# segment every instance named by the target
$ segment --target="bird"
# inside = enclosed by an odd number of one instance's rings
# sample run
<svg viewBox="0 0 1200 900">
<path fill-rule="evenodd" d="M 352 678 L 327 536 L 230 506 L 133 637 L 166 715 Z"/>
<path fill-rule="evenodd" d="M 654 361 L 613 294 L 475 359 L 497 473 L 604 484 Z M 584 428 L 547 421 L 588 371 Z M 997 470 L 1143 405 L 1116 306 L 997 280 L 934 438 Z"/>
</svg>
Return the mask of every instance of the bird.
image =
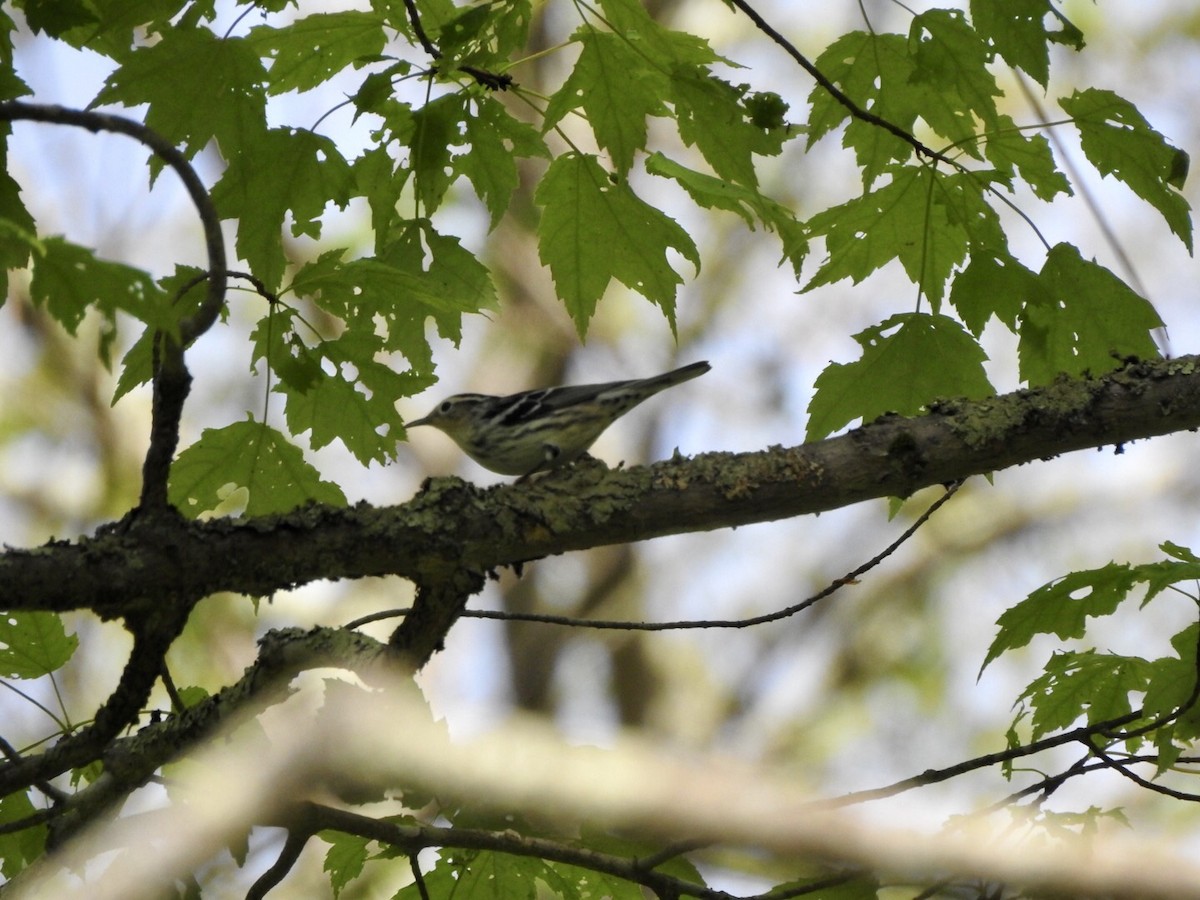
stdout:
<svg viewBox="0 0 1200 900">
<path fill-rule="evenodd" d="M 518 483 L 538 472 L 560 468 L 582 456 L 610 424 L 650 397 L 666 389 L 702 375 L 712 367 L 704 360 L 653 377 L 593 384 L 536 389 L 503 396 L 468 393 L 457 394 L 442 401 L 430 414 L 407 423 L 405 427 L 431 426 L 444 432 L 473 460 L 486 469 L 502 475 L 519 476 Z"/>
</svg>

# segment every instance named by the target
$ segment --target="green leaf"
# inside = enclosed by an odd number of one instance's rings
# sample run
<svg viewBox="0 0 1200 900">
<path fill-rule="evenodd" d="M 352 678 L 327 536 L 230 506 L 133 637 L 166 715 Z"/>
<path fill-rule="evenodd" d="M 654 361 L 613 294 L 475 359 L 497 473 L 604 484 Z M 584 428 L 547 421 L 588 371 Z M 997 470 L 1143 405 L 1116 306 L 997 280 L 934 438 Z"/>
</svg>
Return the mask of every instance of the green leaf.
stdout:
<svg viewBox="0 0 1200 900">
<path fill-rule="evenodd" d="M 177 321 L 182 321 L 196 312 L 207 295 L 207 281 L 198 277 L 203 273 L 198 268 L 187 266 L 177 266 L 175 272 L 159 280 L 158 285 L 164 296 L 170 299 L 173 315 Z M 147 327 L 126 353 L 121 363 L 121 372 L 112 400 L 113 404 L 135 387 L 149 382 L 153 373 L 153 348 L 158 330 L 152 326 Z"/>
<path fill-rule="evenodd" d="M 180 454 L 171 468 L 168 499 L 190 519 L 216 508 L 225 501 L 231 489 L 245 489 L 248 496 L 244 514 L 249 517 L 283 513 L 310 501 L 345 506 L 345 496 L 336 484 L 322 480 L 317 470 L 304 460 L 301 451 L 274 429 L 248 419 L 219 429 L 204 429 L 199 440 Z"/>
<path fill-rule="evenodd" d="M 98 24 L 100 20 L 97 15 L 84 0 L 24 0 L 14 5 L 21 8 L 28 26 L 35 35 L 43 32 L 52 37 L 59 38 L 69 31 L 79 27 Z"/>
<path fill-rule="evenodd" d="M 310 430 L 309 442 L 314 449 L 319 449 L 339 439 L 363 465 L 394 459 L 396 446 L 404 433 L 394 400 L 412 392 L 413 379 L 374 359 L 383 349 L 383 339 L 360 328 L 346 332 L 337 339 L 322 342 L 311 351 L 326 363 L 314 384 L 304 391 L 281 385 L 278 390 L 287 394 L 286 417 L 290 431 L 296 435 Z"/>
<path fill-rule="evenodd" d="M 598 145 L 609 152 L 616 170 L 623 175 L 631 167 L 635 153 L 645 147 L 647 136 L 646 117 L 666 115 L 663 99 L 667 80 L 622 36 L 608 32 L 601 32 L 586 26 L 577 31 L 573 39 L 581 45 L 580 55 L 570 75 L 546 106 L 542 130 L 551 129 L 569 112 L 581 107 L 593 131 Z"/>
<path fill-rule="evenodd" d="M 78 639 L 74 634 L 68 635 L 59 616 L 49 612 L 13 612 L 0 614 L 0 676 L 11 678 L 37 679 L 60 668 L 72 657 L 78 645 Z"/>
<path fill-rule="evenodd" d="M 539 858 L 481 851 L 475 854 L 469 865 L 461 866 L 456 893 L 475 900 L 534 900 L 538 895 L 537 882 L 545 870 L 545 863 Z"/>
<path fill-rule="evenodd" d="M 74 48 L 105 55 L 118 60 L 126 58 L 134 44 L 144 42 L 148 35 L 158 35 L 170 27 L 170 21 L 178 15 L 186 0 L 140 0 L 136 4 L 102 0 L 102 2 L 86 2 L 87 12 L 74 17 L 74 24 L 62 30 L 57 29 L 70 24 L 65 19 L 55 23 L 55 36 Z M 191 5 L 193 9 L 179 18 L 180 24 L 192 28 L 206 12 L 210 21 L 212 16 L 211 0 Z M 63 5 L 56 0 L 26 0 L 24 8 L 36 7 L 47 11 Z M 79 7 L 72 0 L 68 9 Z"/>
<path fill-rule="evenodd" d="M 538 879 L 549 888 L 551 896 L 565 900 L 634 900 L 644 900 L 645 894 L 641 886 L 627 879 L 566 864 L 546 861 Z"/>
<path fill-rule="evenodd" d="M 1036 741 L 1047 734 L 1067 728 L 1083 717 L 1091 725 L 1123 716 L 1131 712 L 1130 693 L 1144 691 L 1149 681 L 1151 666 L 1145 659 L 1087 651 L 1078 652 L 1056 651 L 1046 665 L 1044 674 L 1031 682 L 1019 698 L 1032 706 L 1031 738 Z"/>
<path fill-rule="evenodd" d="M 530 125 L 516 119 L 493 97 L 485 95 L 472 98 L 476 108 L 475 114 L 466 117 L 466 138 L 471 150 L 454 157 L 455 170 L 466 176 L 488 209 L 493 229 L 506 211 L 519 182 L 517 163 L 519 157 L 549 157 L 550 153 L 538 131 Z"/>
<path fill-rule="evenodd" d="M 379 258 L 365 258 L 343 263 L 338 261 L 343 251 L 329 251 L 300 270 L 289 289 L 302 296 L 316 296 L 323 309 L 351 324 L 361 323 L 368 333 L 375 334 L 379 320 L 387 326 L 382 335 L 385 350 L 402 352 L 418 371 L 432 371 L 431 352 L 423 330 L 426 317 L 433 316 L 440 334 L 456 342 L 460 336 L 462 315 L 496 307 L 496 291 L 487 269 L 452 236 L 439 235 L 425 220 L 407 222 L 400 233 L 392 237 Z"/>
<path fill-rule="evenodd" d="M 300 338 L 295 331 L 296 322 L 299 316 L 296 310 L 277 305 L 261 318 L 251 336 L 253 348 L 252 357 L 252 371 L 258 372 L 255 364 L 259 360 L 265 360 L 285 389 L 302 393 L 312 389 L 323 376 L 320 359 Z"/>
<path fill-rule="evenodd" d="M 1017 172 L 1039 199 L 1050 201 L 1060 192 L 1070 196 L 1073 192 L 1066 177 L 1057 169 L 1048 139 L 1042 134 L 1027 135 L 1020 130 L 1009 116 L 1001 115 L 998 119 L 996 128 L 985 135 L 984 149 L 988 160 L 1006 177 L 1006 182 L 1011 188 L 1011 177 Z"/>
<path fill-rule="evenodd" d="M 436 99 L 410 114 L 413 126 L 409 141 L 411 170 L 423 214 L 428 217 L 438 209 L 455 176 L 451 163 L 452 148 L 461 144 L 466 115 L 462 95 L 450 94 Z"/>
<path fill-rule="evenodd" d="M 37 225 L 20 197 L 21 187 L 4 171 L 0 171 L 0 277 L 6 281 L 7 270 L 23 268 L 29 262 L 31 251 L 38 253 L 44 252 L 44 246 L 37 235 Z M 7 155 L 0 145 L 0 163 L 7 164 Z"/>
<path fill-rule="evenodd" d="M 438 234 L 425 221 L 407 223 L 379 257 L 339 262 L 340 251 L 329 251 L 297 273 L 290 289 L 303 296 L 311 296 L 325 312 L 342 320 L 340 337 L 308 346 L 293 332 L 294 317 L 290 312 L 260 323 L 255 333 L 255 359 L 265 357 L 282 378 L 276 389 L 286 395 L 286 416 L 293 434 L 311 430 L 310 443 L 315 449 L 339 439 L 364 463 L 391 459 L 404 432 L 395 401 L 425 389 L 433 382 L 433 362 L 424 323 L 432 315 L 442 335 L 458 342 L 463 314 L 495 305 L 495 292 L 488 272 L 455 238 Z M 411 368 L 398 371 L 393 353 L 403 353 Z"/>
<path fill-rule="evenodd" d="M 94 307 L 111 323 L 118 311 L 123 311 L 154 327 L 177 333 L 177 315 L 164 293 L 146 272 L 123 264 L 99 259 L 93 251 L 57 237 L 43 239 L 41 256 L 35 256 L 30 288 L 32 300 L 43 308 L 71 334 L 75 335 L 88 309 Z"/>
<path fill-rule="evenodd" d="M 695 145 L 719 177 L 755 189 L 758 183 L 753 156 L 758 155 L 769 156 L 778 154 L 787 135 L 784 128 L 765 129 L 754 123 L 751 111 L 743 104 L 748 86 L 735 87 L 711 75 L 700 67 L 679 67 L 671 73 L 670 92 L 680 136 L 687 146 Z"/>
<path fill-rule="evenodd" d="M 1191 703 L 1172 723 L 1169 739 L 1188 745 L 1200 735 L 1200 711 L 1193 702 L 1197 676 L 1196 648 L 1200 626 L 1192 624 L 1172 637 L 1171 641 L 1177 656 L 1155 659 L 1151 665 L 1151 672 L 1142 710 L 1148 719 L 1157 720 L 1176 715 L 1177 711 Z"/>
<path fill-rule="evenodd" d="M 599 0 L 605 22 L 626 40 L 632 48 L 644 57 L 648 64 L 668 68 L 678 65 L 704 65 L 716 62 L 723 62 L 731 67 L 737 65 L 717 55 L 705 39 L 688 33 L 667 28 L 653 18 L 641 0 Z"/>
<path fill-rule="evenodd" d="M 44 823 L 17 831 L 0 834 L 0 874 L 8 881 L 44 855 L 48 829 Z M 27 793 L 15 792 L 0 799 L 0 826 L 26 819 L 38 813 Z"/>
<path fill-rule="evenodd" d="M 268 94 L 275 95 L 294 90 L 303 92 L 318 86 L 358 60 L 376 56 L 384 50 L 387 41 L 381 17 L 372 13 L 356 11 L 311 14 L 285 26 L 260 26 L 251 30 L 248 41 L 260 55 L 271 57 Z"/>
<path fill-rule="evenodd" d="M 455 69 L 465 65 L 489 71 L 497 71 L 507 66 L 510 56 L 525 48 L 533 16 L 531 0 L 490 0 L 490 2 L 461 10 L 441 26 L 437 34 L 437 44 L 442 55 L 437 69 L 451 77 L 456 77 Z"/>
<path fill-rule="evenodd" d="M 661 307 L 673 329 L 675 293 L 682 279 L 671 266 L 666 255 L 673 249 L 699 269 L 698 249 L 684 230 L 673 220 L 637 197 L 623 180 L 610 180 L 593 156 L 571 153 L 560 156 L 552 163 L 536 193 L 536 202 L 544 208 L 539 227 L 539 256 L 549 269 L 581 336 L 610 280 L 616 279 Z"/>
<path fill-rule="evenodd" d="M 914 414 L 938 397 L 985 397 L 994 393 L 981 365 L 986 354 L 955 320 L 942 315 L 908 313 L 895 316 L 854 336 L 863 349 L 861 359 L 851 364 L 831 364 L 816 379 L 816 392 L 809 409 L 808 440 L 820 439 L 858 418 L 866 422 L 887 412 Z"/>
<path fill-rule="evenodd" d="M 377 291 L 380 300 L 386 303 L 386 291 L 391 290 L 394 277 L 399 273 L 401 282 L 394 287 L 405 287 L 409 297 L 427 304 L 424 314 L 432 316 L 441 335 L 457 343 L 461 336 L 462 315 L 498 308 L 498 297 L 489 271 L 455 236 L 439 234 L 428 220 L 407 221 L 380 253 L 379 261 L 384 269 L 369 260 L 358 260 L 347 265 L 351 273 L 360 279 L 360 290 L 367 291 L 376 287 L 374 277 L 379 276 Z M 403 317 L 393 320 L 388 332 L 387 349 L 403 351 L 412 361 L 417 348 L 409 331 L 413 319 Z M 419 290 L 412 287 L 413 281 L 420 281 Z"/>
<path fill-rule="evenodd" d="M 414 882 L 401 889 L 393 896 L 392 900 L 441 900 L 455 900 L 459 890 L 455 873 L 456 869 L 444 864 L 440 857 L 438 863 L 432 871 L 428 871 L 423 874 L 424 886 L 423 890 Z M 465 856 L 469 852 L 463 851 L 458 855 Z M 464 900 L 469 895 L 463 895 Z"/>
<path fill-rule="evenodd" d="M 908 41 L 901 35 L 869 32 L 850 32 L 840 37 L 817 58 L 814 65 L 860 107 L 909 132 L 921 112 L 922 93 L 914 89 L 915 65 L 909 54 Z M 863 171 L 863 182 L 867 187 L 894 162 L 909 158 L 913 147 L 876 125 L 853 118 L 844 105 L 818 84 L 808 97 L 811 108 L 808 136 L 809 148 L 843 122 L 849 122 L 842 145 L 854 148 L 858 164 Z"/>
<path fill-rule="evenodd" d="M 265 95 L 266 71 L 246 39 L 220 38 L 204 28 L 167 29 L 156 43 L 135 50 L 109 78 L 91 106 L 119 103 L 128 107 L 150 104 L 144 123 L 192 157 L 215 137 L 227 159 L 255 145 L 265 130 Z"/>
<path fill-rule="evenodd" d="M 1121 357 L 1155 358 L 1159 354 L 1150 332 L 1163 325 L 1153 306 L 1101 265 L 1081 258 L 1077 249 L 1068 244 L 1059 244 L 1052 249 L 1038 277 L 1037 287 L 1021 315 L 1019 349 L 1021 377 L 1032 385 L 1048 383 L 1061 373 L 1077 376 L 1086 373 L 1099 374 L 1112 370 L 1121 364 Z"/>
<path fill-rule="evenodd" d="M 397 215 L 397 205 L 410 173 L 406 166 L 397 166 L 386 146 L 380 145 L 367 151 L 354 162 L 352 169 L 355 185 L 355 194 L 366 198 L 371 211 L 371 225 L 375 234 L 376 252 L 386 239 L 387 232 Z"/>
<path fill-rule="evenodd" d="M 783 259 L 788 261 L 798 277 L 808 250 L 806 227 L 798 221 L 787 207 L 762 195 L 754 188 L 734 184 L 719 178 L 692 170 L 656 152 L 646 159 L 646 170 L 651 174 L 673 179 L 687 192 L 698 205 L 708 209 L 720 209 L 737 213 L 752 230 L 757 222 L 779 235 L 782 245 Z"/>
<path fill-rule="evenodd" d="M 1011 65 L 1021 69 L 1045 88 L 1049 78 L 1049 59 L 1048 46 L 1052 38 L 1045 25 L 1045 21 L 1050 12 L 1050 0 L 1006 0 L 1000 4 L 993 0 L 971 0 L 970 7 L 972 21 L 976 30 L 995 52 Z"/>
<path fill-rule="evenodd" d="M 1137 574 L 1129 565 L 1111 563 L 1101 569 L 1070 573 L 1061 579 L 1042 586 L 1002 614 L 997 621 L 999 630 L 986 654 L 981 671 L 1004 652 L 1025 646 L 1035 635 L 1051 633 L 1064 640 L 1083 637 L 1088 618 L 1111 615 L 1127 596 L 1138 579 Z"/>
<path fill-rule="evenodd" d="M 955 266 L 964 260 L 971 242 L 993 245 L 1004 240 L 993 210 L 980 200 L 979 174 L 942 176 L 930 166 L 890 167 L 891 183 L 855 199 L 817 214 L 809 222 L 810 235 L 824 237 L 828 258 L 804 287 L 804 292 L 848 277 L 856 284 L 893 259 L 898 259 L 911 279 L 936 305 L 944 293 L 945 283 Z"/>
<path fill-rule="evenodd" d="M 330 845 L 325 855 L 323 871 L 330 873 L 330 884 L 335 899 L 340 896 L 342 889 L 362 872 L 368 856 L 368 838 L 334 831 L 322 831 L 316 836 Z"/>
<path fill-rule="evenodd" d="M 309 131 L 278 128 L 267 132 L 233 159 L 212 192 L 213 199 L 222 218 L 239 219 L 236 247 L 239 254 L 250 266 L 252 272 L 273 291 L 279 287 L 286 262 L 282 241 L 282 228 L 286 216 L 291 212 L 293 235 L 317 238 L 321 232 L 321 216 L 330 202 L 345 209 L 353 180 L 350 169 L 332 140 Z"/>
<path fill-rule="evenodd" d="M 1176 188 L 1179 175 L 1179 150 L 1168 143 L 1163 136 L 1152 128 L 1132 103 L 1107 90 L 1087 89 L 1060 100 L 1060 105 L 1071 116 L 1080 133 L 1082 150 L 1100 173 L 1116 177 L 1161 213 L 1170 228 L 1191 251 L 1192 247 L 1192 228 L 1189 203 Z"/>
<path fill-rule="evenodd" d="M 975 134 L 977 120 L 990 130 L 997 126 L 996 97 L 1002 94 L 988 66 L 988 49 L 960 10 L 932 9 L 915 16 L 910 29 L 911 52 L 916 66 L 912 84 L 922 88 L 921 116 L 937 133 L 952 141 L 969 141 L 962 146 L 969 148 L 974 144 L 968 140 Z"/>
<path fill-rule="evenodd" d="M 1038 276 L 1007 254 L 998 257 L 983 253 L 973 253 L 966 268 L 956 275 L 952 284 L 949 300 L 972 334 L 979 336 L 993 314 L 1011 330 L 1016 332 L 1018 318 L 1026 303 L 1038 289 Z"/>
</svg>

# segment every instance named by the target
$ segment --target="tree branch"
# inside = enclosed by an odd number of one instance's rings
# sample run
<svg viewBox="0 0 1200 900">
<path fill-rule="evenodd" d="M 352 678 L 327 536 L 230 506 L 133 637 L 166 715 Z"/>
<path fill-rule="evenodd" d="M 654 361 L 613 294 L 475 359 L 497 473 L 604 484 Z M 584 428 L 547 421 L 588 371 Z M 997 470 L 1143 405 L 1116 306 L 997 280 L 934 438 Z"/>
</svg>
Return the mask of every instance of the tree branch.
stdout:
<svg viewBox="0 0 1200 900">
<path fill-rule="evenodd" d="M 146 784 L 164 763 L 201 743 L 238 715 L 253 715 L 288 696 L 290 682 L 298 673 L 315 668 L 336 667 L 353 671 L 368 680 L 383 670 L 394 676 L 399 670 L 394 656 L 384 644 L 361 634 L 338 629 L 316 628 L 307 631 L 295 628 L 271 631 L 259 641 L 259 658 L 247 668 L 241 679 L 184 711 L 159 723 L 146 726 L 130 737 L 118 739 L 104 748 L 105 772 L 99 779 L 60 803 L 55 829 L 55 840 L 62 841 L 115 807 L 134 790 Z M 4 776 L 3 794 L 20 788 L 16 774 L 0 769 Z M 29 757 L 35 765 L 43 757 Z"/>
<path fill-rule="evenodd" d="M 582 465 L 523 484 L 480 488 L 453 478 L 432 480 L 411 502 L 392 508 L 308 506 L 284 515 L 247 520 L 188 521 L 167 517 L 149 527 L 111 528 L 73 543 L 53 542 L 35 550 L 10 550 L 0 557 L 0 609 L 92 610 L 103 618 L 123 617 L 167 603 L 189 605 L 220 590 L 264 596 L 316 580 L 398 575 L 432 587 L 464 570 L 479 572 L 565 552 L 680 533 L 711 530 L 819 512 L 874 498 L 907 495 L 924 486 L 947 483 L 1071 451 L 1200 427 L 1200 357 L 1134 364 L 1101 378 L 1072 380 L 974 402 L 940 402 L 925 417 L 886 416 L 848 434 L 812 444 L 741 454 L 715 453 L 643 467 L 610 471 L 601 465 Z"/>
<path fill-rule="evenodd" d="M 337 831 L 371 839 L 413 854 L 430 847 L 481 850 L 554 861 L 613 876 L 649 888 L 660 897 L 690 896 L 710 900 L 734 900 L 730 894 L 661 872 L 637 858 L 596 851 L 549 838 L 525 836 L 511 829 L 500 831 L 471 828 L 448 828 L 420 825 L 401 825 L 314 803 L 305 803 L 293 811 L 304 829 Z"/>
<path fill-rule="evenodd" d="M 196 208 L 204 231 L 209 271 L 207 296 L 193 316 L 179 323 L 179 343 L 167 335 L 159 335 L 154 378 L 150 443 L 143 465 L 143 481 L 140 505 L 144 511 L 167 509 L 167 477 L 178 441 L 180 416 L 192 382 L 184 361 L 184 349 L 213 325 L 224 304 L 226 285 L 226 257 L 219 217 L 206 188 L 185 155 L 157 133 L 140 122 L 108 114 L 14 101 L 0 103 L 0 121 L 25 120 L 81 127 L 94 133 L 104 131 L 127 135 L 145 145 L 177 174 Z"/>
<path fill-rule="evenodd" d="M 160 673 L 167 649 L 185 625 L 187 615 L 165 606 L 158 615 L 131 623 L 134 645 L 116 688 L 97 712 L 91 725 L 74 735 L 65 738 L 41 754 L 18 758 L 0 765 L 0 796 L 56 776 L 75 766 L 82 765 L 96 759 L 120 731 L 135 721 Z"/>
</svg>

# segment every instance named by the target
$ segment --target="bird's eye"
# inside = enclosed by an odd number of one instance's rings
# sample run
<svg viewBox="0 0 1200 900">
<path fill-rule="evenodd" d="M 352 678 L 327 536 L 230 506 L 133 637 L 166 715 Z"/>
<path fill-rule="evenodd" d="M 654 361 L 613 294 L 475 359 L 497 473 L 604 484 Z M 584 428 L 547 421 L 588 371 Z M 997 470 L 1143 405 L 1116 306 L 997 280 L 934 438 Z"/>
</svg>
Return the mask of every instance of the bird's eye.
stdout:
<svg viewBox="0 0 1200 900">
<path fill-rule="evenodd" d="M 453 404 L 448 400 L 441 403 L 438 408 L 438 412 L 441 414 L 446 414 L 453 408 Z"/>
</svg>

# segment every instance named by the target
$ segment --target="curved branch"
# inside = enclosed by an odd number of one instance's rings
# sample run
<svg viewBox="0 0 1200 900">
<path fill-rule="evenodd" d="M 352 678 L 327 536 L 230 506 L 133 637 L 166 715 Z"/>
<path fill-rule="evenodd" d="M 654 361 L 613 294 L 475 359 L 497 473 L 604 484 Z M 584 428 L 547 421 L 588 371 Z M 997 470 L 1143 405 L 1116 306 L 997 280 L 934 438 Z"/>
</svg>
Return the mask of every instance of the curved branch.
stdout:
<svg viewBox="0 0 1200 900">
<path fill-rule="evenodd" d="M 246 900 L 261 900 L 282 881 L 295 865 L 313 833 L 306 830 L 289 829 L 288 835 L 277 859 L 253 884 L 246 894 Z"/>
<path fill-rule="evenodd" d="M 195 314 L 179 323 L 179 343 L 164 334 L 159 336 L 153 391 L 152 419 L 149 448 L 143 464 L 143 482 L 140 506 L 144 511 L 167 509 L 167 477 L 179 438 L 179 423 L 191 380 L 183 359 L 184 349 L 214 324 L 224 303 L 226 286 L 226 257 L 219 216 L 206 188 L 185 155 L 165 139 L 140 122 L 114 115 L 18 101 L 0 102 L 0 121 L 25 120 L 81 127 L 94 133 L 104 131 L 126 135 L 142 143 L 177 174 L 196 208 L 204 231 L 209 273 L 207 295 Z"/>
</svg>

